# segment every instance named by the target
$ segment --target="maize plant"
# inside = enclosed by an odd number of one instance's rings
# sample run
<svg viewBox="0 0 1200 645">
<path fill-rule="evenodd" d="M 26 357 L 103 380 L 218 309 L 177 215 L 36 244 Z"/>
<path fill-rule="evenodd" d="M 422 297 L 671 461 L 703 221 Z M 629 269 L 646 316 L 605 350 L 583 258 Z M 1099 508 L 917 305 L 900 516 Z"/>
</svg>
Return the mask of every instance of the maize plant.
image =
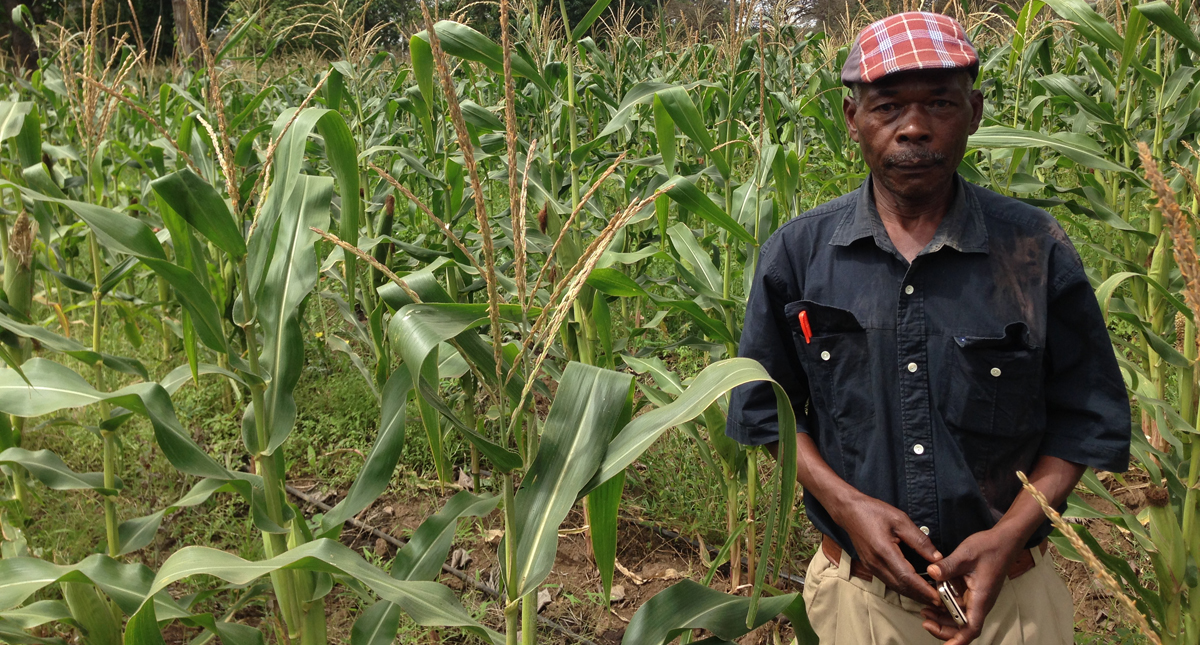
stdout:
<svg viewBox="0 0 1200 645">
<path fill-rule="evenodd" d="M 166 68 L 105 20 L 99 2 L 83 8 L 83 31 L 38 34 L 54 47 L 30 77 L 7 76 L 0 114 L 0 245 L 4 269 L 0 320 L 0 453 L 0 641 L 43 643 L 50 624 L 90 643 L 158 643 L 172 622 L 226 643 L 324 643 L 336 637 L 326 602 L 336 585 L 356 597 L 351 643 L 392 643 L 402 622 L 461 631 L 474 642 L 536 643 L 537 596 L 555 565 L 561 525 L 581 506 L 604 600 L 613 588 L 626 473 L 664 433 L 679 428 L 718 489 L 724 540 L 702 579 L 672 585 L 643 604 L 626 627 L 624 643 L 731 642 L 785 613 L 799 643 L 812 642 L 798 594 L 780 591 L 774 579 L 812 545 L 796 543 L 795 446 L 784 440 L 777 463 L 724 437 L 728 391 L 769 375 L 755 362 L 736 357 L 746 292 L 762 243 L 784 222 L 857 186 L 867 174 L 840 115 L 848 35 L 873 18 L 864 7 L 822 32 L 787 23 L 784 4 L 729 2 L 719 38 L 689 32 L 662 13 L 635 30 L 604 0 L 573 25 L 566 4 L 500 2 L 498 30 L 472 24 L 446 3 L 425 7 L 399 53 L 383 48 L 378 30 L 334 2 L 316 26 L 334 45 L 333 62 L 294 64 L 262 39 L 258 12 L 230 24 L 219 43 L 206 37 L 204 4 L 186 0 L 200 45 L 191 62 Z M 1193 219 L 1197 211 L 1200 39 L 1189 3 L 1033 0 L 973 14 L 956 2 L 935 8 L 958 15 L 981 51 L 985 117 L 959 172 L 974 182 L 1053 211 L 1080 247 L 1137 409 L 1133 433 L 1138 472 L 1153 484 L 1148 508 L 1128 508 L 1091 472 L 1080 489 L 1112 504 L 1111 514 L 1073 495 L 1065 515 L 1092 521 L 1052 538 L 1069 559 L 1095 555 L 1162 643 L 1200 643 L 1195 594 L 1198 377 Z M 331 510 L 310 518 L 288 497 L 289 464 L 299 459 L 297 383 L 331 351 L 343 355 L 379 403 L 379 421 L 352 484 Z M 443 488 L 460 462 L 473 483 L 424 520 L 393 558 L 373 563 L 343 544 L 343 527 L 386 494 L 408 443 L 426 453 Z M 461 520 L 500 515 L 500 618 L 483 618 L 437 579 Z M 152 567 L 146 553 L 178 510 L 214 505 L 243 505 L 262 547 L 249 558 L 186 540 Z M 104 541 L 77 563 L 49 560 L 28 537 L 38 498 L 75 495 L 103 516 Z M 157 454 L 189 483 L 187 492 L 143 517 L 121 517 L 121 503 L 148 485 L 124 460 L 125 439 L 148 423 Z M 216 455 L 194 433 L 177 393 L 188 383 L 216 389 L 241 426 L 238 455 Z M 39 432 L 63 417 L 99 436 L 99 472 L 78 467 L 88 459 L 41 448 Z M 1092 537 L 1098 520 L 1122 528 L 1151 567 L 1141 575 Z M 776 387 L 782 434 L 804 409 Z M 705 357 L 703 367 L 686 371 L 666 360 L 684 347 Z M 255 602 L 270 615 L 258 628 L 240 623 L 238 611 Z M 728 565 L 728 588 L 713 589 L 717 568 Z M 203 602 L 213 594 L 229 600 L 216 614 Z"/>
</svg>

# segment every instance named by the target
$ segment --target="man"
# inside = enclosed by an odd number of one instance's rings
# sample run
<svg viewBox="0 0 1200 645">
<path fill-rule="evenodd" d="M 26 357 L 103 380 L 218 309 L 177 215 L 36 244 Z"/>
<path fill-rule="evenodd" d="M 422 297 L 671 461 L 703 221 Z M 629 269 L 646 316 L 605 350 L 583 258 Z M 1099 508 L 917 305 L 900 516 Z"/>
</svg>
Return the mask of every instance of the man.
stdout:
<svg viewBox="0 0 1200 645">
<path fill-rule="evenodd" d="M 760 361 L 796 405 L 798 474 L 809 518 L 825 537 L 808 570 L 804 594 L 811 623 L 825 645 L 986 642 L 990 645 L 1073 643 L 1071 597 L 1045 554 L 1049 523 L 1014 474 L 1023 470 L 1052 503 L 1061 506 L 1087 466 L 1118 472 L 1127 468 L 1131 426 L 1128 400 L 1101 314 L 1076 251 L 1052 215 L 966 182 L 956 173 L 969 137 L 980 125 L 984 98 L 973 86 L 979 58 L 960 25 L 946 16 L 912 11 L 869 25 L 856 40 L 841 76 L 852 92 L 843 105 L 850 137 L 859 144 L 870 173 L 859 189 L 787 222 L 764 246 L 749 297 L 740 354 Z M 740 387 L 732 396 L 727 435 L 747 445 L 767 445 L 780 440 L 773 391 L 762 383 Z M 959 627 L 947 612 L 931 582 L 954 581 L 962 590 L 967 625 Z"/>
</svg>

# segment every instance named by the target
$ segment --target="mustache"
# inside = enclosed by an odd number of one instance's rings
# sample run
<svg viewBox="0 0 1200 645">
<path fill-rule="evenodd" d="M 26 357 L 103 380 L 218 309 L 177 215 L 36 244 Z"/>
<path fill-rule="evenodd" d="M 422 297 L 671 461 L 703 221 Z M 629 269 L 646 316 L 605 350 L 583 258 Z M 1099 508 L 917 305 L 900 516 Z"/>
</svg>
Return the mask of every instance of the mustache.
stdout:
<svg viewBox="0 0 1200 645">
<path fill-rule="evenodd" d="M 946 155 L 936 152 L 928 150 L 910 150 L 886 156 L 883 161 L 886 166 L 895 166 L 903 164 L 923 163 L 924 164 L 940 164 L 946 161 Z"/>
</svg>

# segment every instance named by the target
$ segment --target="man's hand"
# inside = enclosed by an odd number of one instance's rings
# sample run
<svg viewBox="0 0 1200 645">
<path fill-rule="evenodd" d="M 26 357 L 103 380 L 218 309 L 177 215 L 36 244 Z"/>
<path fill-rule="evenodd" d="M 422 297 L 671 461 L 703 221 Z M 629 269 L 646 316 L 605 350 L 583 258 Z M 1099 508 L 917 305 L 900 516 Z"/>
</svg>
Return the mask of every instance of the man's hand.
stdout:
<svg viewBox="0 0 1200 645">
<path fill-rule="evenodd" d="M 940 599 L 935 608 L 922 609 L 923 627 L 937 638 L 948 641 L 947 645 L 966 645 L 980 635 L 985 618 L 994 605 L 1003 585 L 1008 569 L 1023 544 L 1004 532 L 994 529 L 974 534 L 962 542 L 953 553 L 928 567 L 928 574 L 939 582 L 961 578 L 965 583 L 966 590 L 962 599 L 968 625 L 959 628 L 942 607 Z"/>
<path fill-rule="evenodd" d="M 854 501 L 842 508 L 835 521 L 847 531 L 859 558 L 886 586 L 920 602 L 940 606 L 940 597 L 937 591 L 922 578 L 903 555 L 899 546 L 902 541 L 931 563 L 942 561 L 942 554 L 938 552 L 928 537 L 900 510 L 878 499 L 861 495 Z"/>
</svg>

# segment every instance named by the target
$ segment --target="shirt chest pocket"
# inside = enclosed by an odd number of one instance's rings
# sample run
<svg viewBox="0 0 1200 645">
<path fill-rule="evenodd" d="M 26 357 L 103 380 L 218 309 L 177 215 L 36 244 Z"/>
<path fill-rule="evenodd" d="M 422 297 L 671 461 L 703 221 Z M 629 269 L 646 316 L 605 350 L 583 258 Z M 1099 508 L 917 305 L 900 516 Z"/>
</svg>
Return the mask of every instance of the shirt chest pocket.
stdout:
<svg viewBox="0 0 1200 645">
<path fill-rule="evenodd" d="M 948 344 L 943 418 L 951 429 L 984 434 L 1018 436 L 1028 433 L 1035 415 L 1041 407 L 1042 349 L 1030 343 L 1028 326 L 1021 321 L 1006 325 L 1004 332 L 995 336 L 954 336 Z"/>
<path fill-rule="evenodd" d="M 844 431 L 873 425 L 875 417 L 873 390 L 869 368 L 869 346 L 866 332 L 852 312 L 812 301 L 803 300 L 788 304 L 785 309 L 797 351 L 809 381 L 810 394 L 817 409 L 828 411 L 838 429 Z"/>
</svg>

